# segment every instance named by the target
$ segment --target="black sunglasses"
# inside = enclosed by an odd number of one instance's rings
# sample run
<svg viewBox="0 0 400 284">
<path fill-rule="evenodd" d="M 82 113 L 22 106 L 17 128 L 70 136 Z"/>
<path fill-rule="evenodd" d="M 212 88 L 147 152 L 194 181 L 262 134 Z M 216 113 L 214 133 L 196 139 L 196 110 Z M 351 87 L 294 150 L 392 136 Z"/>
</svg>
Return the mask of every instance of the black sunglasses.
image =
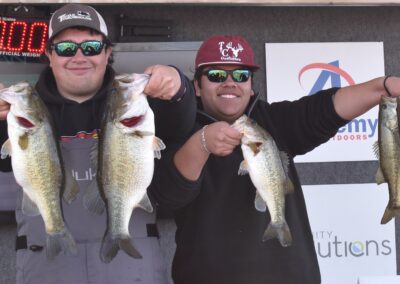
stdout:
<svg viewBox="0 0 400 284">
<path fill-rule="evenodd" d="M 205 70 L 201 73 L 204 75 L 207 75 L 208 81 L 218 83 L 225 82 L 227 79 L 230 74 L 234 82 L 247 82 L 248 80 L 252 75 L 252 71 L 247 69 L 226 70 L 220 69 L 208 69 L 210 70 Z"/>
<path fill-rule="evenodd" d="M 56 53 L 58 56 L 67 57 L 72 57 L 76 54 L 78 49 L 80 48 L 82 52 L 85 56 L 92 56 L 99 55 L 102 51 L 105 44 L 104 42 L 96 40 L 89 40 L 79 43 L 78 43 L 70 41 L 64 41 L 56 43 L 51 45 L 51 49 L 54 49 Z"/>
</svg>

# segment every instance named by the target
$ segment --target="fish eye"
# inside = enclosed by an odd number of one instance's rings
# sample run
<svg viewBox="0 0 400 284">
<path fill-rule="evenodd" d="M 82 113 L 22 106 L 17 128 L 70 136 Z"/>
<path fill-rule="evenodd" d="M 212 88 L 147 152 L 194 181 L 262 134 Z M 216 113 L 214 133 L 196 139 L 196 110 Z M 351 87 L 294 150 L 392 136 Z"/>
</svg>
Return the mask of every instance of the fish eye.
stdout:
<svg viewBox="0 0 400 284">
<path fill-rule="evenodd" d="M 387 105 L 385 104 L 383 104 L 382 107 L 382 109 L 387 109 Z"/>
</svg>

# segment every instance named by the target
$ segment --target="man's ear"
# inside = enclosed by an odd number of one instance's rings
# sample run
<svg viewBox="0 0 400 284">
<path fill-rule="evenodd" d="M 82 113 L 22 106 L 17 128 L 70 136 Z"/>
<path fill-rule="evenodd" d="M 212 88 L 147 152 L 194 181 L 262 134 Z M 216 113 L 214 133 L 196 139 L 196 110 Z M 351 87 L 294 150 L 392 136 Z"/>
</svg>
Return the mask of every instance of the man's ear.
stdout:
<svg viewBox="0 0 400 284">
<path fill-rule="evenodd" d="M 201 89 L 198 83 L 198 80 L 194 80 L 193 82 L 195 90 L 195 95 L 199 97 L 201 96 L 200 93 Z"/>
<path fill-rule="evenodd" d="M 111 57 L 112 51 L 112 47 L 107 47 L 105 53 L 106 51 L 107 60 L 109 60 L 110 55 Z"/>
<path fill-rule="evenodd" d="M 51 52 L 46 49 L 45 52 L 45 57 L 47 58 L 43 59 L 47 61 L 45 62 L 49 62 L 49 66 L 51 67 L 51 59 L 50 61 L 51 56 Z"/>
</svg>

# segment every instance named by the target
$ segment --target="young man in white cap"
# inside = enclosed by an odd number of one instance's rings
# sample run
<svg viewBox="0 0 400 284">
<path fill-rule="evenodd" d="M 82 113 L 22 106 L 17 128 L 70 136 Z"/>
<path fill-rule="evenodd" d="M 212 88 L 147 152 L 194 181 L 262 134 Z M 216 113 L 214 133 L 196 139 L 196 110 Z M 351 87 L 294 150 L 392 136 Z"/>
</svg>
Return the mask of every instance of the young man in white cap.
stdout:
<svg viewBox="0 0 400 284">
<path fill-rule="evenodd" d="M 196 56 L 194 83 L 199 108 L 196 127 L 192 136 L 177 152 L 164 161 L 168 166 L 168 172 L 156 178 L 164 183 L 163 191 L 152 188 L 159 204 L 175 209 L 175 218 L 177 226 L 176 239 L 177 247 L 173 263 L 172 275 L 175 284 L 218 284 L 222 283 L 237 284 L 263 284 L 267 283 L 304 284 L 321 283 L 320 273 L 302 191 L 293 161 L 295 156 L 309 151 L 330 139 L 340 127 L 379 103 L 381 96 L 400 96 L 400 78 L 388 76 L 374 79 L 365 83 L 342 88 L 332 88 L 293 102 L 282 102 L 271 104 L 257 99 L 253 91 L 253 74 L 258 68 L 254 61 L 253 49 L 242 36 L 211 36 L 203 42 Z M 255 209 L 256 190 L 248 175 L 237 175 L 244 156 L 239 146 L 242 134 L 230 125 L 245 113 L 272 135 L 279 149 L 289 155 L 289 176 L 294 185 L 294 192 L 285 196 L 286 205 L 285 216 L 293 240 L 282 238 L 279 234 L 268 240 L 263 241 L 263 234 L 271 220 L 269 212 L 260 212 Z"/>
<path fill-rule="evenodd" d="M 16 283 L 49 284 L 126 283 L 161 284 L 168 283 L 166 268 L 160 248 L 155 220 L 155 212 L 151 214 L 140 209 L 134 210 L 130 224 L 131 237 L 136 248 L 142 255 L 142 259 L 135 259 L 120 251 L 110 263 L 103 263 L 100 258 L 100 246 L 107 227 L 106 214 L 97 215 L 83 208 L 82 198 L 89 184 L 95 179 L 95 171 L 90 164 L 90 153 L 96 140 L 107 98 L 113 92 L 114 72 L 109 62 L 112 51 L 112 45 L 108 37 L 107 27 L 101 15 L 92 7 L 79 4 L 68 4 L 53 13 L 49 26 L 49 38 L 46 53 L 50 66 L 43 71 L 35 87 L 36 91 L 45 103 L 54 119 L 58 136 L 61 143 L 64 162 L 78 182 L 80 191 L 76 200 L 69 204 L 63 203 L 62 209 L 66 224 L 77 244 L 78 256 L 69 256 L 61 253 L 53 259 L 47 259 L 45 249 L 45 230 L 41 216 L 26 216 L 21 211 L 22 189 L 18 194 L 18 202 L 16 210 L 17 232 Z M 145 70 L 151 77 L 144 91 L 150 98 L 149 102 L 155 114 L 156 126 L 156 134 L 168 146 L 181 143 L 188 137 L 195 121 L 196 104 L 192 84 L 178 69 L 168 66 L 154 65 Z M 2 130 L 5 129 L 5 119 L 9 109 L 9 105 L 0 100 L 0 115 Z M 6 131 L 1 131 L 0 136 L 1 144 L 7 137 Z M 1 171 L 12 170 L 3 164 Z"/>
</svg>

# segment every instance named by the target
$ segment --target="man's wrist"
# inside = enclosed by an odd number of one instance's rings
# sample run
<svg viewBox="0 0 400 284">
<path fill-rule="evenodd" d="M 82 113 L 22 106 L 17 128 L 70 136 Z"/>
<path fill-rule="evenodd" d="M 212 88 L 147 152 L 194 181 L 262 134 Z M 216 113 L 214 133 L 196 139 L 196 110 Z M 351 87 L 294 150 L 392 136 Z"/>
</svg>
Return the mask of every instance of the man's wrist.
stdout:
<svg viewBox="0 0 400 284">
<path fill-rule="evenodd" d="M 171 67 L 175 68 L 179 75 L 181 84 L 180 87 L 177 92 L 170 100 L 170 102 L 177 102 L 181 101 L 184 97 L 186 93 L 187 89 L 185 85 L 185 77 L 178 68 L 172 65 L 168 65 Z"/>
<path fill-rule="evenodd" d="M 385 76 L 383 83 L 383 86 L 386 92 L 388 97 L 393 97 L 387 86 L 387 79 L 391 77 L 392 77 L 392 75 L 389 75 Z"/>
<path fill-rule="evenodd" d="M 182 100 L 186 92 L 186 87 L 185 87 L 183 82 L 181 79 L 181 85 L 177 93 L 172 97 L 170 101 L 173 102 L 178 102 Z"/>
</svg>

